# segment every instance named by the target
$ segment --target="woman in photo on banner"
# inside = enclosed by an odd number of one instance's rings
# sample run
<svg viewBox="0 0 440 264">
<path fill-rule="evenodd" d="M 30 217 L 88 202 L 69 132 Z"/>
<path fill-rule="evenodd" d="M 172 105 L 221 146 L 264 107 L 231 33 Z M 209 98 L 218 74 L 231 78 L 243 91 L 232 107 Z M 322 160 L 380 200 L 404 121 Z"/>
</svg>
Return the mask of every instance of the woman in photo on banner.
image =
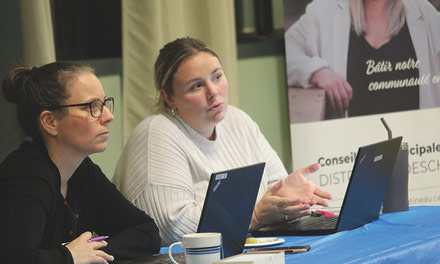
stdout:
<svg viewBox="0 0 440 264">
<path fill-rule="evenodd" d="M 358 116 L 399 111 L 440 107 L 440 13 L 426 0 L 314 0 L 307 6 L 305 14 L 288 29 L 285 34 L 287 73 L 289 86 L 306 88 L 316 86 L 325 90 L 331 111 L 326 113 L 327 118 L 350 116 Z"/>
</svg>

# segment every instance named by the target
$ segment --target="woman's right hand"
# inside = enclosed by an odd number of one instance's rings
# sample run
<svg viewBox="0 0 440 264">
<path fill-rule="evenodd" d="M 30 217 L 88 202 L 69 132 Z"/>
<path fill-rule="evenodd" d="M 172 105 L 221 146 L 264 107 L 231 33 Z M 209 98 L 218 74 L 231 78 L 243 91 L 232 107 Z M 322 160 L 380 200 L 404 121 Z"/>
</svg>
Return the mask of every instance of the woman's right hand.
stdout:
<svg viewBox="0 0 440 264">
<path fill-rule="evenodd" d="M 66 246 L 70 251 L 75 264 L 81 264 L 104 263 L 108 263 L 108 261 L 113 261 L 114 257 L 110 255 L 99 249 L 107 246 L 107 242 L 104 241 L 88 242 L 92 237 L 91 232 L 85 232 L 79 236 L 79 237 L 72 241 L 68 244 Z"/>
<path fill-rule="evenodd" d="M 323 68 L 316 71 L 311 75 L 310 83 L 324 89 L 325 90 L 331 104 L 333 111 L 338 110 L 342 117 L 349 106 L 349 103 L 353 96 L 353 91 L 351 85 L 341 76 L 335 73 L 327 68 Z"/>
</svg>

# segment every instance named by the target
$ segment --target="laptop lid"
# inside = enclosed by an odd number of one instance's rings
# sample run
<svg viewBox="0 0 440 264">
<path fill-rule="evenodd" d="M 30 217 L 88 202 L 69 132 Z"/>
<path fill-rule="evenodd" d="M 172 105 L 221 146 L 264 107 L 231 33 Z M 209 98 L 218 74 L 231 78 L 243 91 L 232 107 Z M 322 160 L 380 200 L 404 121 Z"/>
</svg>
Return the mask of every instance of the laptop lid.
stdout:
<svg viewBox="0 0 440 264">
<path fill-rule="evenodd" d="M 249 228 L 265 164 L 264 162 L 248 166 L 242 167 L 220 172 L 212 173 L 209 184 L 197 232 L 221 232 L 223 241 L 223 257 L 227 257 L 242 253 Z"/>
<path fill-rule="evenodd" d="M 393 170 L 402 139 L 402 137 L 398 137 L 388 140 L 360 147 L 355 161 L 339 215 L 336 219 L 316 217 L 305 217 L 293 223 L 266 227 L 255 232 L 252 234 L 261 236 L 272 235 L 323 235 L 356 228 L 378 219 L 391 175 Z M 337 220 L 335 226 L 326 228 L 324 222 L 329 222 L 332 220 Z M 311 224 L 320 225 L 315 228 L 310 228 Z"/>
<path fill-rule="evenodd" d="M 388 186 L 393 170 L 402 139 L 402 137 L 398 137 L 393 139 L 388 140 L 362 147 L 360 147 L 356 159 L 352 173 L 352 176 L 349 182 L 339 216 L 336 231 L 341 231 L 355 228 L 378 219 Z"/>
</svg>

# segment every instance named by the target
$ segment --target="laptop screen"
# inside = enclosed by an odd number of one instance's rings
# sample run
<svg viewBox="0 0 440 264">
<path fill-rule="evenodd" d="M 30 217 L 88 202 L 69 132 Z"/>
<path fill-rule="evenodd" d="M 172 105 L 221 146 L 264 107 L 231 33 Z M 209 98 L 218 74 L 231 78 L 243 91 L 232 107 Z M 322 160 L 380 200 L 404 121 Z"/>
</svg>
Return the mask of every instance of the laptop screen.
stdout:
<svg viewBox="0 0 440 264">
<path fill-rule="evenodd" d="M 361 147 L 359 148 L 358 153 L 353 170 L 351 179 L 347 188 L 340 214 L 338 227 L 338 231 L 351 229 L 373 221 L 377 219 L 380 213 L 382 203 L 386 194 L 387 189 L 390 177 L 393 171 L 395 163 L 402 137 L 396 137 L 396 138 Z"/>
<path fill-rule="evenodd" d="M 227 257 L 242 253 L 244 246 L 250 223 L 265 165 L 265 163 L 258 163 L 249 166 L 213 173 L 211 176 L 197 232 L 221 232 L 223 240 L 223 257 Z"/>
</svg>

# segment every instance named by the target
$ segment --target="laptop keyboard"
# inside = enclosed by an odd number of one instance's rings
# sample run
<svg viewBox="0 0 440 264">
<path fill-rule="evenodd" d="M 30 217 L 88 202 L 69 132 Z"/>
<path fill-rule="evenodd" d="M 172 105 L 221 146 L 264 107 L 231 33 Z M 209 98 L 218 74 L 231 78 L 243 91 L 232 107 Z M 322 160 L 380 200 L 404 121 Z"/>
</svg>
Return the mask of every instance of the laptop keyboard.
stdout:
<svg viewBox="0 0 440 264">
<path fill-rule="evenodd" d="M 305 221 L 301 223 L 301 229 L 309 230 L 324 229 L 332 229 L 336 227 L 336 225 L 338 217 L 337 216 L 334 216 L 330 217 L 320 217 L 315 219 L 317 220 L 308 222 Z"/>
</svg>

